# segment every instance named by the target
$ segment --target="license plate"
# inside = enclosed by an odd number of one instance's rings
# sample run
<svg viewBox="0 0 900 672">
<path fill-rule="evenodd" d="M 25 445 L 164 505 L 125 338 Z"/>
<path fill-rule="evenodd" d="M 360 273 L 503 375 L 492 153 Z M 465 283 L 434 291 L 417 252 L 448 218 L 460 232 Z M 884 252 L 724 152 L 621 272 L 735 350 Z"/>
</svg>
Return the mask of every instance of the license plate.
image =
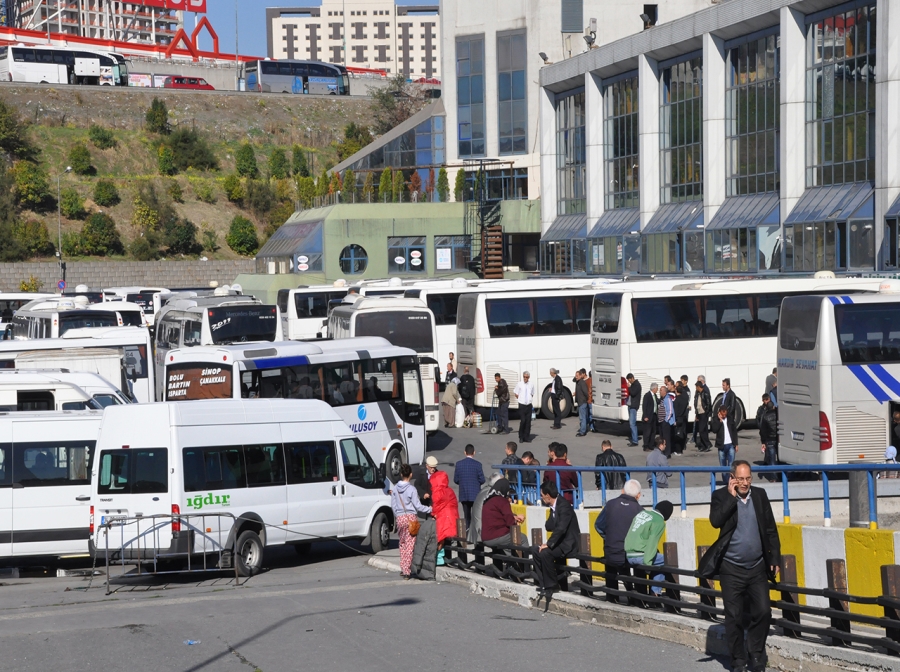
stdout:
<svg viewBox="0 0 900 672">
<path fill-rule="evenodd" d="M 122 525 L 126 519 L 126 516 L 122 515 L 110 515 L 106 516 L 101 516 L 101 526 L 108 524 L 113 525 L 115 524 Z"/>
<path fill-rule="evenodd" d="M 602 399 L 607 400 L 611 399 L 610 398 L 610 393 L 602 393 Z"/>
</svg>

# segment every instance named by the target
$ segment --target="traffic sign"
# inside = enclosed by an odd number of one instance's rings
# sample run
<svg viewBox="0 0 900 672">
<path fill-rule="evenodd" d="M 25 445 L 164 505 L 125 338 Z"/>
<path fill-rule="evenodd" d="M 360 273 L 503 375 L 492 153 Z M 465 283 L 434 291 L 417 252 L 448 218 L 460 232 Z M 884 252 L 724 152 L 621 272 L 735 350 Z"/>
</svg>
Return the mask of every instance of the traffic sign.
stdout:
<svg viewBox="0 0 900 672">
<path fill-rule="evenodd" d="M 66 289 L 67 284 L 65 280 L 60 280 L 57 282 L 57 286 L 58 290 L 63 291 Z"/>
</svg>

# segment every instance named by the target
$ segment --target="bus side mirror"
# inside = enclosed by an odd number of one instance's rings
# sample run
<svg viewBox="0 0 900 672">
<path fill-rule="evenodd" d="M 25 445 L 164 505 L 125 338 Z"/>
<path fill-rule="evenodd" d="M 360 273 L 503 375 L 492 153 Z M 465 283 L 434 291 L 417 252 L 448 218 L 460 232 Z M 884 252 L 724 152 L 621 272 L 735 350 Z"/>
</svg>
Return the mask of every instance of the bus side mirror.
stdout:
<svg viewBox="0 0 900 672">
<path fill-rule="evenodd" d="M 378 466 L 379 481 L 384 482 L 386 478 L 386 465 L 387 464 L 383 463 Z"/>
<path fill-rule="evenodd" d="M 434 377 L 436 381 L 440 382 L 441 380 L 441 372 L 440 368 L 441 367 L 435 366 L 434 371 Z"/>
</svg>

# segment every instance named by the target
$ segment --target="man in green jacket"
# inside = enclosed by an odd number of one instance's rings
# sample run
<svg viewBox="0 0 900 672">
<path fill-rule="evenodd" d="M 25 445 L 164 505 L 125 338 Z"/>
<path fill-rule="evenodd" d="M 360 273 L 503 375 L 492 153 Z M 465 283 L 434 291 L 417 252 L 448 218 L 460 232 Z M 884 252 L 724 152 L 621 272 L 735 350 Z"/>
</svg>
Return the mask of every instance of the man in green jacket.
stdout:
<svg viewBox="0 0 900 672">
<path fill-rule="evenodd" d="M 664 565 L 664 558 L 658 551 L 659 542 L 666 527 L 666 522 L 671 516 L 673 512 L 673 504 L 665 499 L 657 503 L 655 509 L 646 510 L 636 515 L 628 532 L 625 539 L 625 551 L 629 565 L 660 566 Z M 661 594 L 663 588 L 656 586 L 652 586 L 652 592 L 657 596 Z M 666 577 L 661 573 L 653 576 L 654 581 L 663 581 Z"/>
</svg>

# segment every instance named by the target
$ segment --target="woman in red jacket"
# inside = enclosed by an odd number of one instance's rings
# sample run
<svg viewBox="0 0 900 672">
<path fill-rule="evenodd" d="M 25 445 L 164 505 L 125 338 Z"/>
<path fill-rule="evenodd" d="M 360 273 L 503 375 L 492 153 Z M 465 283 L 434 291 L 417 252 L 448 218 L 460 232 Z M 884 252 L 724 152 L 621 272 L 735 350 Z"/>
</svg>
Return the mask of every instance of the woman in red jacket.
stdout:
<svg viewBox="0 0 900 672">
<path fill-rule="evenodd" d="M 442 471 L 436 471 L 431 475 L 430 483 L 432 490 L 432 514 L 436 520 L 438 546 L 438 565 L 443 564 L 443 545 L 446 538 L 457 536 L 457 521 L 459 517 L 457 496 L 449 486 L 449 479 L 447 473 Z"/>
</svg>

